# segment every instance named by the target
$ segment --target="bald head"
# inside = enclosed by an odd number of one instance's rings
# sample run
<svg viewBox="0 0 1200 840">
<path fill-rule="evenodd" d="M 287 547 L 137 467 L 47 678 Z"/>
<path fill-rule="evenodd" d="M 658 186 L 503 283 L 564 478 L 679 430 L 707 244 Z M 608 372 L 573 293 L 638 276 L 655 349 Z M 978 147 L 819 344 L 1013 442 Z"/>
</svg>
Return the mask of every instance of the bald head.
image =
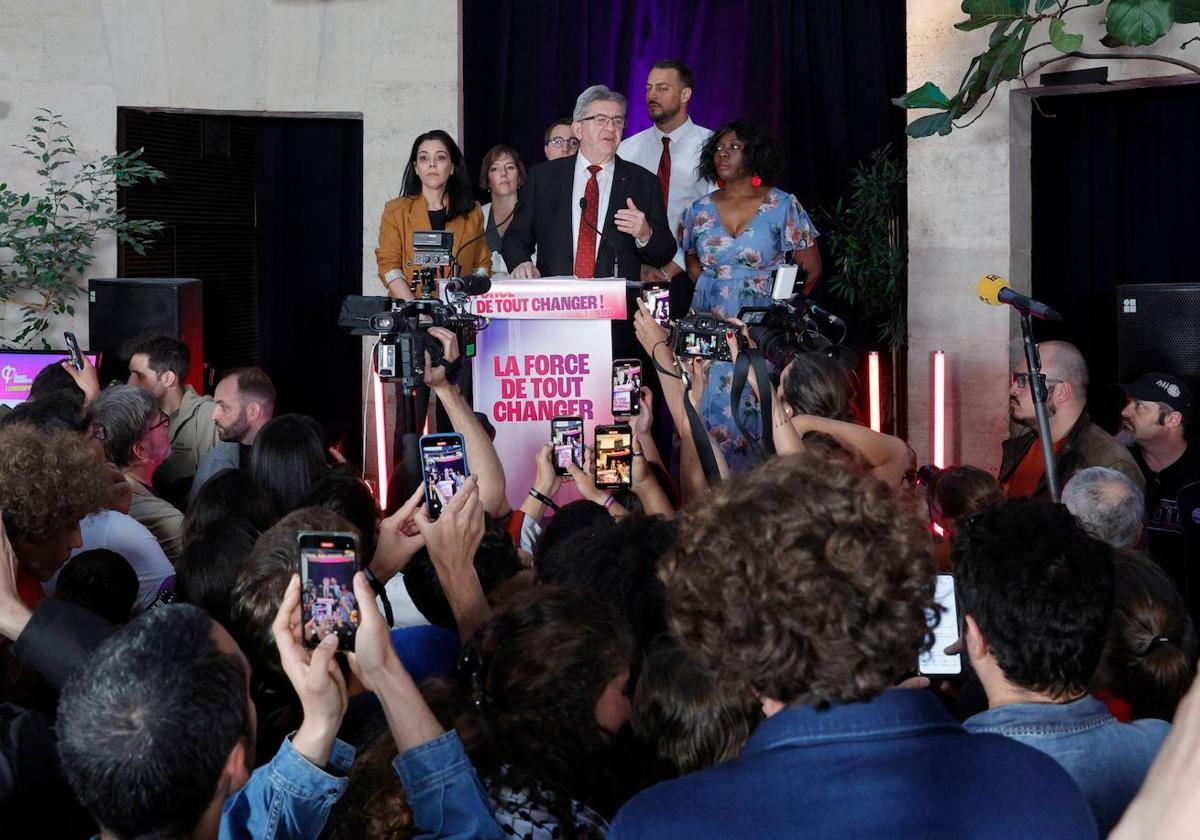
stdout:
<svg viewBox="0 0 1200 840">
<path fill-rule="evenodd" d="M 1071 384 L 1074 399 L 1081 404 L 1086 403 L 1086 396 L 1089 379 L 1086 361 L 1078 349 L 1072 344 L 1062 341 L 1046 341 L 1038 345 L 1043 371 L 1048 379 L 1058 379 Z"/>
</svg>

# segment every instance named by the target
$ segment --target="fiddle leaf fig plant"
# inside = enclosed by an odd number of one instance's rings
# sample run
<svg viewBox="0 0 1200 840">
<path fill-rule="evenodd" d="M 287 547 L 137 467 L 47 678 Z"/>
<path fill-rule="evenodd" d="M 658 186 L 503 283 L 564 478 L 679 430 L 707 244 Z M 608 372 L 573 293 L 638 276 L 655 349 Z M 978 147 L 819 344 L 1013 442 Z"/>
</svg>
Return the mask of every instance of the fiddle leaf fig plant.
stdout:
<svg viewBox="0 0 1200 840">
<path fill-rule="evenodd" d="M 39 338 L 43 347 L 50 347 L 43 335 L 56 315 L 75 315 L 74 302 L 80 293 L 83 274 L 94 259 L 93 244 L 102 233 L 110 232 L 141 255 L 150 239 L 164 227 L 160 221 L 130 220 L 116 204 L 116 189 L 147 181 L 154 184 L 164 174 L 142 159 L 143 149 L 102 156 L 99 160 L 81 162 L 61 116 L 43 109 L 35 117 L 25 144 L 16 146 L 35 163 L 41 182 L 41 191 L 18 192 L 0 182 L 0 303 L 6 317 L 13 309 L 21 314 L 17 323 L 7 317 L 0 323 L 0 342 L 17 347 L 29 347 Z"/>
<path fill-rule="evenodd" d="M 1200 0 L 1075 0 L 963 0 L 960 8 L 968 17 L 954 26 L 964 33 L 991 26 L 987 48 L 972 58 L 954 94 L 948 96 L 938 85 L 929 81 L 893 101 L 903 109 L 936 111 L 913 120 L 907 127 L 907 134 L 913 138 L 948 134 L 956 128 L 966 127 L 989 107 L 999 87 L 1005 83 L 1026 78 L 1046 66 L 1070 57 L 1094 59 L 1137 59 L 1167 62 L 1200 75 L 1200 66 L 1173 57 L 1137 51 L 1083 52 L 1084 36 L 1070 31 L 1068 16 L 1082 9 L 1104 5 L 1106 33 L 1098 44 L 1113 51 L 1121 47 L 1140 48 L 1156 43 L 1177 25 L 1200 24 Z M 1056 54 L 1027 70 L 1025 60 L 1029 53 L 1051 46 Z M 974 118 L 961 125 L 955 122 L 979 108 Z M 1182 48 L 1199 38 L 1187 40 Z"/>
</svg>

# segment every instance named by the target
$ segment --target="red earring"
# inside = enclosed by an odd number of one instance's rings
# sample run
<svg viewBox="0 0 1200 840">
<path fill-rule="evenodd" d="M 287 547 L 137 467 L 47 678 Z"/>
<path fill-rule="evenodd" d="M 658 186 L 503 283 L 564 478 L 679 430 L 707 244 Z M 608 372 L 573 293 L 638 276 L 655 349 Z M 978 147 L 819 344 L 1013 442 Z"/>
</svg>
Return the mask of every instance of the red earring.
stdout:
<svg viewBox="0 0 1200 840">
<path fill-rule="evenodd" d="M 718 189 L 724 189 L 726 185 L 723 179 L 718 179 L 716 183 L 717 183 Z"/>
<path fill-rule="evenodd" d="M 751 177 L 751 183 L 753 187 L 761 187 L 763 182 L 759 175 L 756 174 Z"/>
</svg>

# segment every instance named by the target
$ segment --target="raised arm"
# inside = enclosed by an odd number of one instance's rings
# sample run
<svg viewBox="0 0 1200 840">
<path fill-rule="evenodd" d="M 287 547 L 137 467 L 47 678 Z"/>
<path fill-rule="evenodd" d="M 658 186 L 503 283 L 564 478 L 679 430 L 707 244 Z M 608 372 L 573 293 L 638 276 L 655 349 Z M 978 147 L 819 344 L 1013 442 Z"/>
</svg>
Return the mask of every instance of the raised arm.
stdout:
<svg viewBox="0 0 1200 840">
<path fill-rule="evenodd" d="M 424 382 L 434 391 L 447 414 L 455 431 L 463 435 L 470 472 L 479 479 L 480 496 L 487 514 L 498 517 L 509 512 L 503 467 L 492 442 L 457 385 L 448 381 L 444 366 L 432 366 L 427 351 Z M 460 358 L 456 335 L 443 327 L 429 327 L 429 334 L 440 340 L 447 365 Z"/>
<path fill-rule="evenodd" d="M 844 446 L 858 452 L 867 462 L 874 476 L 893 486 L 898 486 L 909 468 L 910 452 L 907 444 L 902 440 L 853 423 L 808 415 L 796 415 L 791 418 L 791 425 L 800 436 L 809 431 L 818 431 L 828 434 Z"/>
</svg>

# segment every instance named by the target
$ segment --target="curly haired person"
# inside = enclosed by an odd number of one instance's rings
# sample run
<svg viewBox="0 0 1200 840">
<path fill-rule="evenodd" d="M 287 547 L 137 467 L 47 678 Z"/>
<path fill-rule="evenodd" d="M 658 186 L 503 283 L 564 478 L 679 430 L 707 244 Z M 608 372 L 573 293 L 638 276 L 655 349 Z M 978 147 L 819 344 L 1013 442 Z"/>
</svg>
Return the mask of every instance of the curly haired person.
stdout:
<svg viewBox="0 0 1200 840">
<path fill-rule="evenodd" d="M 615 817 L 609 840 L 646 837 L 1019 837 L 1094 838 L 1096 826 L 1074 782 L 1051 760 L 1010 740 L 968 735 L 927 691 L 891 687 L 910 669 L 930 637 L 926 616 L 933 603 L 934 570 L 920 521 L 885 485 L 806 453 L 780 458 L 722 485 L 688 519 L 675 553 L 662 569 L 670 633 L 698 665 L 732 688 L 749 688 L 761 701 L 764 718 L 735 758 L 704 771 L 660 784 L 634 797 Z"/>
</svg>

